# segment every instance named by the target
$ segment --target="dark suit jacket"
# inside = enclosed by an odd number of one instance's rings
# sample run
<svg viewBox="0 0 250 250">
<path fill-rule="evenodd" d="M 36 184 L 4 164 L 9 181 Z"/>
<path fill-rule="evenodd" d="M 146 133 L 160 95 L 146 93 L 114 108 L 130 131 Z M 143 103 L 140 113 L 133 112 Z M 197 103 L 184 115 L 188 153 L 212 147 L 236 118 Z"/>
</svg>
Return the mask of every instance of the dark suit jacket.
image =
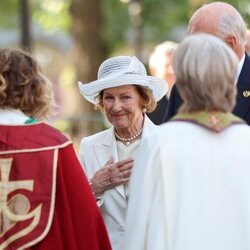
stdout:
<svg viewBox="0 0 250 250">
<path fill-rule="evenodd" d="M 245 59 L 237 84 L 237 89 L 238 93 L 237 94 L 236 105 L 232 113 L 246 121 L 249 126 L 250 124 L 250 96 L 248 97 L 244 97 L 243 94 L 244 91 L 250 91 L 250 58 L 246 53 L 245 55 Z M 170 98 L 168 104 L 168 105 L 164 118 L 164 122 L 165 122 L 172 118 L 177 112 L 183 101 L 176 87 L 176 85 L 174 85 L 171 91 Z"/>
<path fill-rule="evenodd" d="M 152 122 L 157 125 L 159 125 L 163 123 L 163 119 L 166 112 L 168 101 L 167 97 L 165 96 L 159 101 L 158 101 L 156 109 L 151 113 L 148 113 L 147 115 Z"/>
</svg>

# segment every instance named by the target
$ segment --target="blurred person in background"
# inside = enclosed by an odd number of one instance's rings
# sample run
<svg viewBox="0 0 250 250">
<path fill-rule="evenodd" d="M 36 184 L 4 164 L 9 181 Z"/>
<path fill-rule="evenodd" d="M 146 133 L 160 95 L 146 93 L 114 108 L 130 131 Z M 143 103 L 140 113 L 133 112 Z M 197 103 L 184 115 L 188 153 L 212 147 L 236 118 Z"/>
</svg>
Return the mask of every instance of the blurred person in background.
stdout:
<svg viewBox="0 0 250 250">
<path fill-rule="evenodd" d="M 239 59 L 238 69 L 236 77 L 236 86 L 238 91 L 235 109 L 234 107 L 233 113 L 241 118 L 250 124 L 250 57 L 245 53 L 246 35 L 246 25 L 240 13 L 230 4 L 222 2 L 214 2 L 202 6 L 194 13 L 189 22 L 187 33 L 189 34 L 202 33 L 207 33 L 215 36 L 221 39 L 230 47 L 231 47 Z M 176 114 L 182 102 L 182 99 L 175 85 L 172 89 L 164 120 L 167 121 Z"/>
<path fill-rule="evenodd" d="M 105 249 L 110 250 L 111 248 L 104 222 L 93 197 L 92 192 L 73 148 L 72 142 L 57 130 L 41 121 L 50 114 L 54 101 L 51 82 L 44 76 L 36 60 L 30 55 L 20 50 L 2 49 L 0 53 L 0 186 L 0 249 L 22 249 L 43 250 L 47 249 L 68 250 L 83 250 L 90 249 L 101 250 Z"/>
<path fill-rule="evenodd" d="M 166 95 L 157 103 L 157 107 L 156 108 L 153 112 L 149 113 L 148 112 L 148 117 L 156 124 L 158 125 L 162 123 L 163 123 L 164 114 L 165 114 L 171 89 L 175 82 L 175 76 L 172 65 L 172 61 L 174 52 L 177 48 L 178 44 L 172 41 L 166 41 L 156 46 L 151 54 L 150 53 L 149 60 L 149 70 L 151 75 L 154 76 L 158 77 L 165 80 L 167 83 L 168 87 L 168 91 Z"/>
<path fill-rule="evenodd" d="M 143 144 L 144 137 L 158 127 L 151 122 L 145 113 L 150 112 L 155 108 L 156 104 L 167 92 L 167 86 L 164 80 L 147 75 L 145 67 L 136 57 L 124 56 L 118 56 L 105 60 L 99 67 L 97 80 L 86 84 L 78 83 L 80 91 L 84 98 L 99 108 L 105 115 L 112 126 L 106 130 L 82 139 L 80 147 L 79 155 L 82 165 L 85 170 L 90 182 L 95 198 L 105 221 L 113 249 L 120 250 L 121 241 L 126 230 L 125 221 L 126 214 L 129 197 L 128 184 L 134 164 L 134 159 L 138 150 Z"/>
<path fill-rule="evenodd" d="M 246 32 L 246 38 L 247 40 L 245 48 L 247 54 L 250 56 L 250 32 L 249 28 Z"/>
<path fill-rule="evenodd" d="M 175 250 L 233 250 L 237 249 L 244 250 L 250 250 L 250 208 L 249 183 L 250 175 L 249 159 L 250 143 L 250 129 L 245 122 L 231 113 L 235 103 L 236 97 L 235 80 L 239 61 L 233 50 L 217 37 L 207 34 L 197 34 L 186 37 L 176 50 L 174 58 L 174 68 L 177 80 L 176 85 L 183 100 L 179 113 L 169 122 L 162 125 L 145 138 L 144 143 L 138 152 L 135 162 L 136 167 L 132 174 L 130 185 L 130 194 L 127 218 L 127 231 L 124 238 L 124 250 L 164 250 L 168 249 Z"/>
</svg>

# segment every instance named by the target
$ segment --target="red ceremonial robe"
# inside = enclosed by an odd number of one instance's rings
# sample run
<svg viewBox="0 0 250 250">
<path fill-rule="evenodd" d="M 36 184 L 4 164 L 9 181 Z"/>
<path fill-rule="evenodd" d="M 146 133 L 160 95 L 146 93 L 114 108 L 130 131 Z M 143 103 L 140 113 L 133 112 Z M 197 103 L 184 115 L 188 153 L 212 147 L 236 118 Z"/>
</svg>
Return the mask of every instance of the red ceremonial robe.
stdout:
<svg viewBox="0 0 250 250">
<path fill-rule="evenodd" d="M 93 250 L 97 249 L 102 250 L 111 249 L 105 226 L 100 214 L 88 183 L 71 143 L 68 139 L 55 129 L 44 123 L 26 125 L 0 125 L 0 250 L 4 249 L 65 250 Z"/>
</svg>

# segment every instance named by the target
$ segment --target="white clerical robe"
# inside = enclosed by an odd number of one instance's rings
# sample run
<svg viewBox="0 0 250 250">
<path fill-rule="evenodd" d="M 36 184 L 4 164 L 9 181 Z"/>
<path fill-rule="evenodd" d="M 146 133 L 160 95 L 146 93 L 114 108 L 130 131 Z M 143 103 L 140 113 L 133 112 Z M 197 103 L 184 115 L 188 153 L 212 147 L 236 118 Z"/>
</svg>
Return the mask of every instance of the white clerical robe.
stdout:
<svg viewBox="0 0 250 250">
<path fill-rule="evenodd" d="M 127 229 L 123 244 L 124 250 L 250 250 L 250 128 L 244 124 L 234 124 L 219 133 L 211 131 L 203 127 L 188 122 L 172 121 L 160 127 L 160 128 L 146 138 L 137 155 L 135 166 L 130 184 L 130 194 L 127 221 Z"/>
</svg>

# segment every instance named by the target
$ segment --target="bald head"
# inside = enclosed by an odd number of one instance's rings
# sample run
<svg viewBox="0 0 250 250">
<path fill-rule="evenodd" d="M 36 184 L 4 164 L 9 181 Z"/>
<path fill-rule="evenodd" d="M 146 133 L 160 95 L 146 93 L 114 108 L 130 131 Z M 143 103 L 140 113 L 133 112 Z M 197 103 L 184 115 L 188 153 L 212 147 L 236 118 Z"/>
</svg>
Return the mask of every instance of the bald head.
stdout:
<svg viewBox="0 0 250 250">
<path fill-rule="evenodd" d="M 188 34 L 201 33 L 207 33 L 215 36 L 223 40 L 234 50 L 234 51 L 240 60 L 243 55 L 245 50 L 246 34 L 246 26 L 244 21 L 242 17 L 238 11 L 231 5 L 227 3 L 221 2 L 212 2 L 214 3 L 207 4 L 198 9 L 193 15 L 190 20 L 188 27 Z"/>
</svg>

